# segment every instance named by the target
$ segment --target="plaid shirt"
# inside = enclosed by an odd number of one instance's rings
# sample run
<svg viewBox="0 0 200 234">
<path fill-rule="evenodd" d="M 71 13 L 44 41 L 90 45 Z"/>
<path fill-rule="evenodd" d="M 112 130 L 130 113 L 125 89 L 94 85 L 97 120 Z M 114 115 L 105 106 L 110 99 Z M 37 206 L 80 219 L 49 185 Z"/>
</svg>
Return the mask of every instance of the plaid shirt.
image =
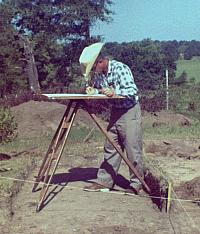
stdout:
<svg viewBox="0 0 200 234">
<path fill-rule="evenodd" d="M 113 60 L 109 60 L 108 68 L 108 72 L 107 75 L 102 75 L 104 74 L 99 75 L 95 75 L 93 82 L 94 87 L 98 89 L 109 87 L 111 87 L 115 90 L 115 94 L 117 95 L 127 97 L 124 99 L 120 99 L 112 100 L 113 107 L 118 108 L 125 108 L 127 109 L 132 107 L 137 103 L 138 99 L 137 93 L 138 91 L 137 87 L 136 87 L 132 73 L 129 67 L 126 65 L 120 62 Z"/>
</svg>

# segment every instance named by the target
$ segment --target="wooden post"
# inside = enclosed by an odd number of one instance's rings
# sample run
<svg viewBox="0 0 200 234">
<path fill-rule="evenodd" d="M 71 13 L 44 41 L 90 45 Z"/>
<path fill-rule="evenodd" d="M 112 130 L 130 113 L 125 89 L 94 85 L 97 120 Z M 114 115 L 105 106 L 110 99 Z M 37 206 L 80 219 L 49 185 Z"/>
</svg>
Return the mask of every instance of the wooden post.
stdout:
<svg viewBox="0 0 200 234">
<path fill-rule="evenodd" d="M 168 69 L 166 69 L 166 109 L 168 112 L 169 108 L 169 92 L 168 85 L 169 87 L 168 83 L 169 85 L 168 74 Z"/>
</svg>

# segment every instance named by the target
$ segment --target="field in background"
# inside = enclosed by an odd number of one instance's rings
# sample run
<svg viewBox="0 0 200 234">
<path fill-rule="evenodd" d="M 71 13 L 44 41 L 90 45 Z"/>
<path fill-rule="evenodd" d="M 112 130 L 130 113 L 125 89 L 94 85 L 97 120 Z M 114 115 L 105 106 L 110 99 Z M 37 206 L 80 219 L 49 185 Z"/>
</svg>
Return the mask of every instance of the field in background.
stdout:
<svg viewBox="0 0 200 234">
<path fill-rule="evenodd" d="M 178 60 L 176 64 L 177 64 L 176 78 L 178 78 L 182 73 L 184 71 L 187 73 L 189 81 L 192 77 L 193 79 L 194 77 L 196 82 L 200 82 L 200 57 L 194 57 L 193 59 L 189 60 Z"/>
</svg>

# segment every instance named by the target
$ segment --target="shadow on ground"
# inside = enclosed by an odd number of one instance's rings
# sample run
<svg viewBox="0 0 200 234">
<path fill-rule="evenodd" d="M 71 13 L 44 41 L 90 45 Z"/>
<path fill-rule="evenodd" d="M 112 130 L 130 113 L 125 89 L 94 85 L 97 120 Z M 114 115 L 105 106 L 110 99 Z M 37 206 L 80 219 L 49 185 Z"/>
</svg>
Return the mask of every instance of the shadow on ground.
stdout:
<svg viewBox="0 0 200 234">
<path fill-rule="evenodd" d="M 56 185 L 49 191 L 47 196 L 44 201 L 39 211 L 41 210 L 51 201 L 71 182 L 76 182 L 80 181 L 87 182 L 91 183 L 91 180 L 93 180 L 97 178 L 97 174 L 98 168 L 82 168 L 78 167 L 76 168 L 72 168 L 68 170 L 68 173 L 61 173 L 55 174 L 52 178 L 51 185 Z M 122 189 L 126 189 L 130 187 L 130 182 L 123 176 L 119 174 L 115 177 L 115 185 L 122 188 Z M 40 190 L 42 189 L 40 188 L 35 191 L 36 192 Z"/>
</svg>

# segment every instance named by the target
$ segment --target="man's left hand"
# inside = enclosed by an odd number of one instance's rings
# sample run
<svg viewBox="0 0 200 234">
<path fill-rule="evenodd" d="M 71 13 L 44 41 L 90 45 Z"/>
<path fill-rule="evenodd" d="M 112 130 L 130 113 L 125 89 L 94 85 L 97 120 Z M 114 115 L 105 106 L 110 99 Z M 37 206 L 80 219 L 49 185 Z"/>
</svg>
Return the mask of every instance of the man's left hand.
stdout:
<svg viewBox="0 0 200 234">
<path fill-rule="evenodd" d="M 101 93 L 107 95 L 105 96 L 111 97 L 115 96 L 115 92 L 113 88 L 112 87 L 109 87 L 101 89 Z"/>
</svg>

